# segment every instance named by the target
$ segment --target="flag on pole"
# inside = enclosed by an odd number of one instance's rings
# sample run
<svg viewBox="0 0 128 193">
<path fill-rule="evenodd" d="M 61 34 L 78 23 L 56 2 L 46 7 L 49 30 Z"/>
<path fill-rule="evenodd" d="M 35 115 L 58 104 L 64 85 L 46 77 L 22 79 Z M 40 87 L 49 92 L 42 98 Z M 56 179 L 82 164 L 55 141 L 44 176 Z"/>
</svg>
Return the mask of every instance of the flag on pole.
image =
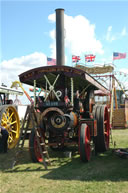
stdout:
<svg viewBox="0 0 128 193">
<path fill-rule="evenodd" d="M 96 56 L 92 54 L 87 54 L 89 55 L 85 55 L 85 62 L 94 62 L 95 60 L 95 58 Z"/>
<path fill-rule="evenodd" d="M 47 65 L 56 65 L 56 59 L 51 58 L 47 57 Z"/>
<path fill-rule="evenodd" d="M 81 61 L 80 56 L 78 56 L 72 55 L 72 62 L 77 62 L 75 63 L 79 62 L 80 59 Z"/>
<path fill-rule="evenodd" d="M 126 58 L 126 53 L 122 53 L 114 52 L 113 55 L 113 60 L 122 59 Z"/>
</svg>

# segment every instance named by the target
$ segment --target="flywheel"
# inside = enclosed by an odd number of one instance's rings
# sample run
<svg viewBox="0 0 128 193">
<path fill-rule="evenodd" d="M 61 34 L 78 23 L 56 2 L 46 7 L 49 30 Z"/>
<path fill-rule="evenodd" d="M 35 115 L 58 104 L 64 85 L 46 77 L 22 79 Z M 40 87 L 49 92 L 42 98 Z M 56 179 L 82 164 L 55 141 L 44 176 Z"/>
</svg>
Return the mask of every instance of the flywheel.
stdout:
<svg viewBox="0 0 128 193">
<path fill-rule="evenodd" d="M 19 118 L 18 113 L 16 110 L 16 108 L 12 105 L 5 105 L 0 107 L 0 120 L 1 126 L 2 126 L 7 130 L 9 134 L 8 141 L 8 148 L 11 149 L 17 144 L 20 134 L 20 122 Z"/>
</svg>

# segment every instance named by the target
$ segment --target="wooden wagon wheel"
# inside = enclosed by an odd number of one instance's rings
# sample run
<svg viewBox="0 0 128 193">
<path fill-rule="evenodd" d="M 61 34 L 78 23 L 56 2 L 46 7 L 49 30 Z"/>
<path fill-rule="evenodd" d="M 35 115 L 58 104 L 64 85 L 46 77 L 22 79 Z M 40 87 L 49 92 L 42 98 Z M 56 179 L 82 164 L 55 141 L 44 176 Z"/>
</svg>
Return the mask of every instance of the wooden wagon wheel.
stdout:
<svg viewBox="0 0 128 193">
<path fill-rule="evenodd" d="M 89 128 L 87 124 L 83 123 L 84 124 L 81 124 L 79 131 L 79 147 L 80 157 L 82 161 L 87 162 L 90 160 L 91 154 L 90 139 L 90 132 Z"/>
<path fill-rule="evenodd" d="M 20 132 L 20 123 L 18 114 L 14 106 L 10 105 L 7 105 L 0 107 L 0 118 L 1 126 L 2 126 L 7 130 L 9 134 L 8 141 L 8 148 L 10 149 L 14 147 L 17 143 L 19 138 Z"/>
<path fill-rule="evenodd" d="M 95 106 L 95 109 L 93 113 L 94 117 L 97 121 L 97 136 L 94 138 L 95 148 L 97 152 L 103 152 L 107 150 L 108 150 L 109 146 L 110 130 L 109 116 L 108 109 L 106 105 L 102 105 L 98 106 Z"/>
</svg>

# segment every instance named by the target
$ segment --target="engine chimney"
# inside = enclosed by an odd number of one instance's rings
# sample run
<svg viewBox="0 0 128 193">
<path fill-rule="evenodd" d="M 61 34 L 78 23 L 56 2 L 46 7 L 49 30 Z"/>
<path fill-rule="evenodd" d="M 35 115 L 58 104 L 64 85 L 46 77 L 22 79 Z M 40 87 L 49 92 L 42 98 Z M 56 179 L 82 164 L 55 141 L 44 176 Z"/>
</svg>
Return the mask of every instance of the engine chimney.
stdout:
<svg viewBox="0 0 128 193">
<path fill-rule="evenodd" d="M 65 60 L 64 47 L 64 9 L 57 9 L 55 10 L 56 12 L 56 64 L 57 66 L 61 66 L 65 64 Z"/>
</svg>

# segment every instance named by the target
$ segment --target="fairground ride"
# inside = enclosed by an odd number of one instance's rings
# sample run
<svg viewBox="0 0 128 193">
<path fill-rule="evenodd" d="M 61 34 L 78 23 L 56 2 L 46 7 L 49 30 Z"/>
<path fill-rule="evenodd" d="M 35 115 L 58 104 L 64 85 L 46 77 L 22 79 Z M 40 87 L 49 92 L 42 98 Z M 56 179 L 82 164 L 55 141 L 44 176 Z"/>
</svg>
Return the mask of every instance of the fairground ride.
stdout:
<svg viewBox="0 0 128 193">
<path fill-rule="evenodd" d="M 101 67 L 101 66 L 88 67 L 79 65 L 77 65 L 77 68 L 82 69 L 89 73 L 98 81 L 107 88 L 108 88 L 109 92 L 108 95 L 106 95 L 102 92 L 100 91 L 96 91 L 95 94 L 98 103 L 106 103 L 110 109 L 110 121 L 111 125 L 113 128 L 118 127 L 127 127 L 128 125 L 128 114 L 127 110 L 128 92 L 128 74 L 120 71 L 115 71 L 113 66 L 111 65 L 105 65 Z"/>
</svg>

